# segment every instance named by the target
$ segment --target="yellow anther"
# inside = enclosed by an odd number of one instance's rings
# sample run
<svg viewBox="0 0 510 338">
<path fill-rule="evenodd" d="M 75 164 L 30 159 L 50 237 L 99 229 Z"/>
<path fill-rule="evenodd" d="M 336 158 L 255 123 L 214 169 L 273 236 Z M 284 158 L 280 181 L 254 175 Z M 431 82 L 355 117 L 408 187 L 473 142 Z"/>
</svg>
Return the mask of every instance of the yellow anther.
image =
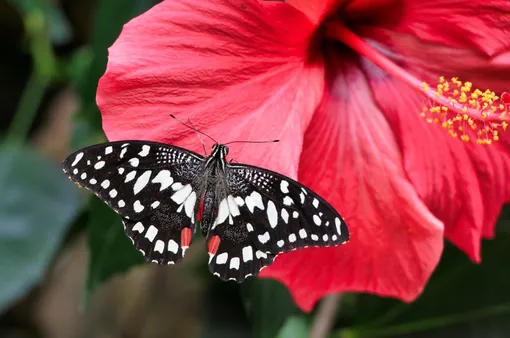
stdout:
<svg viewBox="0 0 510 338">
<path fill-rule="evenodd" d="M 437 84 L 431 87 L 426 82 L 422 83 L 422 88 L 424 92 L 433 91 L 433 94 L 429 92 L 428 96 L 435 101 L 434 97 L 441 98 L 436 102 L 443 102 L 437 105 L 433 104 L 425 108 L 420 112 L 420 116 L 425 118 L 426 122 L 440 125 L 444 129 L 448 129 L 448 134 L 465 142 L 474 140 L 479 144 L 491 145 L 493 141 L 497 141 L 501 138 L 499 131 L 506 131 L 508 127 L 508 119 L 510 119 L 510 113 L 508 104 L 504 104 L 496 93 L 488 89 L 484 91 L 477 88 L 473 88 L 473 84 L 469 81 L 465 82 L 460 81 L 457 77 L 452 77 L 451 81 L 447 81 L 444 76 L 441 76 Z"/>
</svg>

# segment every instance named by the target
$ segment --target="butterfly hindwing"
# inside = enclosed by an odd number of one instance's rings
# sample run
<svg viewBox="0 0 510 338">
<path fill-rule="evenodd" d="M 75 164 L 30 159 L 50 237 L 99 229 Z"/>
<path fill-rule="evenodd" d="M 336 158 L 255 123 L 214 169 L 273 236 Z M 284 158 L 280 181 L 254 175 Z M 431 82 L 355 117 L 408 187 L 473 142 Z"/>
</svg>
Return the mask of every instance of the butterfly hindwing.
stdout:
<svg viewBox="0 0 510 338">
<path fill-rule="evenodd" d="M 342 244 L 349 240 L 349 234 L 344 221 L 331 205 L 311 190 L 291 179 L 275 172 L 248 165 L 229 165 L 228 170 L 228 181 L 232 198 L 236 203 L 239 209 L 239 215 L 235 217 L 236 222 L 247 224 L 247 230 L 258 249 L 266 252 L 279 253 L 307 247 L 324 247 Z"/>
<path fill-rule="evenodd" d="M 275 255 L 262 251 L 255 246 L 252 239 L 248 234 L 246 230 L 246 225 L 241 223 L 237 223 L 234 225 L 219 225 L 210 231 L 208 238 L 209 247 L 214 241 L 219 242 L 218 248 L 214 255 L 210 255 L 209 270 L 223 280 L 234 280 L 237 282 L 242 282 L 249 276 L 256 276 L 262 268 L 269 265 L 274 261 Z"/>
<path fill-rule="evenodd" d="M 198 194 L 196 176 L 200 171 L 203 160 L 202 156 L 183 149 L 153 142 L 139 141 L 121 141 L 101 144 L 85 148 L 70 155 L 63 163 L 62 168 L 71 180 L 93 192 L 123 218 L 126 233 L 133 241 L 136 248 L 144 254 L 146 260 L 164 264 L 176 263 L 181 260 L 185 250 L 189 245 L 195 229 L 194 212 Z"/>
</svg>

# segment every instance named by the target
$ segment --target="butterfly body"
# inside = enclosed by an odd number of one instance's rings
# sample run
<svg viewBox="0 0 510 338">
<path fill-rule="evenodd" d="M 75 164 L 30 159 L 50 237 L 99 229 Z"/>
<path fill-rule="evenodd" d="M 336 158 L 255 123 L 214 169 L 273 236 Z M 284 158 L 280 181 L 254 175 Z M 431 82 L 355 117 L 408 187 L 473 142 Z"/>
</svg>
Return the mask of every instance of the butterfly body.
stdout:
<svg viewBox="0 0 510 338">
<path fill-rule="evenodd" d="M 348 230 L 342 218 L 327 202 L 312 191 L 294 180 L 272 171 L 244 164 L 232 164 L 227 161 L 228 146 L 219 144 L 213 145 L 211 154 L 205 157 L 185 149 L 160 143 L 144 141 L 121 141 L 96 145 L 75 152 L 64 161 L 62 167 L 71 180 L 93 192 L 122 217 L 126 234 L 148 261 L 163 265 L 180 263 L 190 245 L 197 226 L 201 226 L 201 233 L 206 238 L 210 271 L 224 280 L 234 280 L 241 283 L 247 276 L 256 275 L 264 267 L 270 265 L 279 253 L 313 246 L 322 247 L 343 244 L 349 239 Z"/>
</svg>

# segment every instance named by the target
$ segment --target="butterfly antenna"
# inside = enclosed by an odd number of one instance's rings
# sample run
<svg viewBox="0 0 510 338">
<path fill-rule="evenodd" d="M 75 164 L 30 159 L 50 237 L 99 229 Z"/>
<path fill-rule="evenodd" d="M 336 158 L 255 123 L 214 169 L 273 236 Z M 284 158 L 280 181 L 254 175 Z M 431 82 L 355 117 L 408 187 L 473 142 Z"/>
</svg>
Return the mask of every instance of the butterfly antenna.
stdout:
<svg viewBox="0 0 510 338">
<path fill-rule="evenodd" d="M 193 130 L 198 134 L 203 146 L 204 150 L 204 151 L 206 154 L 204 142 L 200 136 L 200 134 L 201 134 L 207 137 L 212 140 L 215 144 L 218 144 L 218 142 L 210 136 L 194 127 L 188 119 L 188 124 L 182 121 L 176 117 L 172 114 L 169 115 L 183 125 Z"/>
<path fill-rule="evenodd" d="M 205 144 L 200 133 L 197 130 L 192 123 L 191 120 L 188 119 L 188 123 L 195 131 L 203 147 L 204 155 L 207 156 L 207 152 L 205 146 Z"/>
<path fill-rule="evenodd" d="M 235 140 L 237 141 L 232 141 L 224 144 L 226 145 L 234 143 L 272 143 L 279 142 L 279 140 L 271 140 L 255 141 L 239 140 Z"/>
</svg>

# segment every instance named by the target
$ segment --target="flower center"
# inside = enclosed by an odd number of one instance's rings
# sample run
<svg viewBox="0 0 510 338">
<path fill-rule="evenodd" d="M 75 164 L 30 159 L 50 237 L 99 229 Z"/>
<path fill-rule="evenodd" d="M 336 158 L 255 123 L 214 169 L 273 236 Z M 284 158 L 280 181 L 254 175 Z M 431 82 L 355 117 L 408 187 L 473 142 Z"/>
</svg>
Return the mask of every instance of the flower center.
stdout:
<svg viewBox="0 0 510 338">
<path fill-rule="evenodd" d="M 426 118 L 429 123 L 441 124 L 452 137 L 459 138 L 467 143 L 474 136 L 478 144 L 490 144 L 494 141 L 499 140 L 499 130 L 506 130 L 510 116 L 510 94 L 504 92 L 500 98 L 490 90 L 482 91 L 478 89 L 473 89 L 470 82 L 461 82 L 456 77 L 447 82 L 442 76 L 435 90 L 431 90 L 428 84 L 420 80 L 396 64 L 342 24 L 335 21 L 325 22 L 326 30 L 326 36 L 341 42 L 368 59 L 381 68 L 418 91 L 422 91 L 429 100 L 428 106 L 424 108 L 420 115 Z"/>
</svg>

